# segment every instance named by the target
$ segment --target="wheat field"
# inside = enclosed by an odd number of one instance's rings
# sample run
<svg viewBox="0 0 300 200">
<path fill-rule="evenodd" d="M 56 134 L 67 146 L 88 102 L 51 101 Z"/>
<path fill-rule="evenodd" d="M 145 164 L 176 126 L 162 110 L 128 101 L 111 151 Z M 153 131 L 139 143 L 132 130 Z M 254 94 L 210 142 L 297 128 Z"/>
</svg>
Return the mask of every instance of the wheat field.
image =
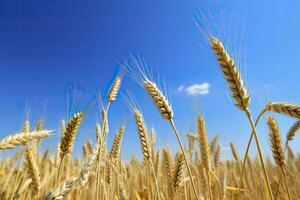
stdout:
<svg viewBox="0 0 300 200">
<path fill-rule="evenodd" d="M 102 120 L 95 125 L 96 142 L 88 142 L 81 147 L 75 147 L 74 143 L 79 129 L 87 113 L 83 111 L 76 112 L 67 122 L 62 119 L 60 130 L 44 129 L 42 117 L 33 128 L 30 121 L 26 120 L 21 131 L 1 139 L 0 144 L 0 151 L 9 151 L 17 148 L 15 155 L 0 160 L 0 200 L 27 200 L 32 199 L 51 200 L 72 199 L 115 200 L 190 200 L 203 199 L 214 200 L 237 199 L 261 199 L 282 200 L 300 199 L 300 154 L 295 155 L 289 144 L 294 138 L 300 126 L 300 105 L 288 102 L 268 102 L 255 120 L 250 110 L 251 98 L 245 87 L 238 67 L 220 39 L 211 35 L 208 41 L 228 85 L 230 93 L 235 105 L 249 122 L 251 128 L 246 152 L 238 152 L 234 144 L 230 143 L 232 159 L 227 160 L 222 158 L 221 146 L 217 140 L 223 135 L 216 135 L 212 138 L 208 138 L 204 117 L 200 112 L 194 122 L 198 132 L 186 134 L 186 138 L 182 138 L 176 127 L 177 122 L 173 119 L 175 114 L 169 101 L 156 82 L 147 75 L 139 59 L 133 58 L 139 68 L 128 66 L 114 80 L 99 113 Z M 120 125 L 119 131 L 115 135 L 109 134 L 110 119 L 109 111 L 114 101 L 119 101 L 119 92 L 125 74 L 129 74 L 145 91 L 153 102 L 161 116 L 171 127 L 178 142 L 178 152 L 173 152 L 167 147 L 154 148 L 155 140 L 155 131 L 148 130 L 141 110 L 132 99 L 128 97 L 132 116 L 136 124 L 136 133 L 141 141 L 136 141 L 136 145 L 140 146 L 143 158 L 139 159 L 133 157 L 128 163 L 122 159 L 121 152 L 123 136 L 126 131 L 125 125 Z M 257 123 L 264 120 L 269 130 L 269 147 L 272 151 L 273 161 L 263 154 L 256 127 Z M 279 126 L 273 114 L 285 115 L 295 122 L 286 136 L 281 135 Z M 60 142 L 52 147 L 53 151 L 47 150 L 43 152 L 40 150 L 44 140 L 56 133 L 60 133 Z M 72 154 L 74 148 L 82 148 L 84 156 L 80 159 L 73 159 Z M 248 154 L 251 142 L 257 151 L 256 157 L 250 157 Z M 109 147 L 107 143 L 107 137 L 114 137 L 113 144 Z M 188 140 L 188 146 L 183 145 L 182 140 Z"/>
</svg>

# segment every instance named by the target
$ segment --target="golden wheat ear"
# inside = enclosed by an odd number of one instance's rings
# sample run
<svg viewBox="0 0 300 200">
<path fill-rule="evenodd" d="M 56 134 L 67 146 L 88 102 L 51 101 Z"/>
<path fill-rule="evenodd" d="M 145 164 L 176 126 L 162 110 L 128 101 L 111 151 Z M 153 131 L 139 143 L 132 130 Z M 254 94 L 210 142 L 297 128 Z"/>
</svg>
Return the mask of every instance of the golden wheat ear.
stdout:
<svg viewBox="0 0 300 200">
<path fill-rule="evenodd" d="M 174 170 L 173 179 L 173 183 L 174 193 L 176 193 L 178 191 L 183 178 L 184 164 L 184 158 L 182 153 L 178 153 L 176 156 L 176 162 Z"/>
<path fill-rule="evenodd" d="M 129 75 L 142 87 L 146 90 L 148 94 L 151 98 L 154 104 L 155 104 L 163 119 L 170 120 L 173 118 L 173 111 L 168 99 L 162 92 L 160 88 L 153 80 L 148 68 L 146 62 L 143 57 L 131 55 L 130 57 L 132 62 L 133 62 L 133 66 L 127 65 Z"/>
<path fill-rule="evenodd" d="M 300 119 L 300 106 L 292 103 L 282 102 L 271 102 L 266 105 L 265 110 L 268 111 L 276 112 L 277 113 L 286 115 L 290 117 Z"/>
<path fill-rule="evenodd" d="M 79 126 L 81 123 L 83 119 L 83 113 L 81 112 L 77 113 L 76 113 L 68 123 L 62 137 L 60 146 L 61 160 L 66 154 L 70 154 L 72 152 L 73 148 L 73 146 L 76 134 L 77 134 Z"/>
<path fill-rule="evenodd" d="M 286 136 L 286 144 L 288 144 L 288 142 L 293 140 L 297 132 L 300 128 L 300 120 L 298 120 L 298 122 L 297 120 L 289 130 Z"/>
<path fill-rule="evenodd" d="M 117 134 L 115 136 L 111 150 L 110 154 L 110 158 L 114 160 L 115 162 L 118 158 L 119 160 L 120 155 L 121 147 L 124 134 L 125 130 L 125 126 L 123 125 L 122 125 L 119 130 Z"/>
<path fill-rule="evenodd" d="M 279 129 L 277 122 L 274 117 L 270 116 L 267 118 L 267 122 L 269 129 L 269 137 L 272 151 L 274 159 L 277 165 L 284 171 L 285 169 L 285 154 L 284 156 L 282 141 Z"/>
<path fill-rule="evenodd" d="M 0 142 L 0 150 L 12 149 L 16 147 L 18 145 L 24 145 L 31 141 L 36 140 L 40 140 L 50 135 L 52 131 L 48 130 L 42 130 L 42 131 L 24 132 L 13 135 L 7 136 L 9 137 L 3 138 Z"/>
<path fill-rule="evenodd" d="M 123 78 L 125 74 L 125 67 L 122 67 L 115 79 L 111 86 L 109 91 L 107 95 L 107 103 L 109 104 L 114 101 L 115 101 L 120 89 L 121 83 Z"/>
<path fill-rule="evenodd" d="M 210 171 L 210 151 L 208 143 L 208 139 L 206 130 L 204 118 L 202 116 L 198 116 L 197 119 L 198 131 L 198 135 L 199 139 L 200 149 L 202 165 L 204 166 L 205 170 Z"/>
<path fill-rule="evenodd" d="M 37 162 L 36 158 L 35 153 L 29 146 L 25 152 L 25 155 L 27 163 L 28 171 L 29 175 L 32 180 L 32 184 L 34 191 L 34 192 L 37 196 L 39 194 L 40 186 L 40 171 Z"/>
<path fill-rule="evenodd" d="M 136 124 L 137 129 L 139 136 L 142 150 L 144 159 L 145 161 L 149 161 L 152 160 L 152 151 L 150 143 L 149 145 L 149 140 L 146 126 L 142 115 L 140 111 L 136 110 L 134 110 L 134 116 Z"/>
<path fill-rule="evenodd" d="M 237 66 L 234 61 L 231 57 L 230 55 L 223 45 L 221 41 L 214 37 L 210 37 L 210 45 L 216 55 L 216 57 L 220 65 L 221 69 L 228 84 L 232 94 L 232 98 L 236 101 L 236 105 L 240 110 L 245 111 L 248 107 L 250 103 L 250 95 L 247 94 L 247 91 L 243 84 L 243 81 L 240 74 Z"/>
</svg>

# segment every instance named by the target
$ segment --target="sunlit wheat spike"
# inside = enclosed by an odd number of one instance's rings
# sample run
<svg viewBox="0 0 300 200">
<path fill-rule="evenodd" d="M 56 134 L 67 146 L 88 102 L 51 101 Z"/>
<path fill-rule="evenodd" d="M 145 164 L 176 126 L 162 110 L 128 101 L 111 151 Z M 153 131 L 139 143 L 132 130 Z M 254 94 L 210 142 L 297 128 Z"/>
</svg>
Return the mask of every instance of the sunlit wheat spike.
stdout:
<svg viewBox="0 0 300 200">
<path fill-rule="evenodd" d="M 111 158 L 116 160 L 117 159 L 119 158 L 120 154 L 121 148 L 123 137 L 125 131 L 125 127 L 126 126 L 122 125 L 119 130 L 119 131 L 115 136 L 111 150 L 110 155 Z"/>
<path fill-rule="evenodd" d="M 25 153 L 25 155 L 27 163 L 28 171 L 29 175 L 32 180 L 32 184 L 35 194 L 38 195 L 40 188 L 40 173 L 37 162 L 35 155 L 33 151 L 30 147 L 28 147 Z"/>
<path fill-rule="evenodd" d="M 173 112 L 172 108 L 169 103 L 167 99 L 156 85 L 155 83 L 151 81 L 146 79 L 144 82 L 144 86 L 150 96 L 157 107 L 159 111 L 163 118 L 167 120 L 171 120 L 173 117 Z"/>
<path fill-rule="evenodd" d="M 63 137 L 61 140 L 60 148 L 61 160 L 66 154 L 70 154 L 71 153 L 73 149 L 73 145 L 75 138 L 76 135 L 78 131 L 79 126 L 83 119 L 83 113 L 81 112 L 77 113 L 76 113 L 68 123 L 64 132 Z"/>
<path fill-rule="evenodd" d="M 48 130 L 43 130 L 41 131 L 34 131 L 30 133 L 31 132 L 24 132 L 13 135 L 7 136 L 9 137 L 3 138 L 0 142 L 0 150 L 11 149 L 15 148 L 18 145 L 24 145 L 33 140 L 40 140 L 48 136 L 49 136 L 52 131 Z"/>
<path fill-rule="evenodd" d="M 184 162 L 184 158 L 182 153 L 178 153 L 180 154 L 177 154 L 176 158 L 176 162 L 174 170 L 173 181 L 174 192 L 176 192 L 179 188 L 181 182 L 183 178 Z"/>
<path fill-rule="evenodd" d="M 285 169 L 285 156 L 283 151 L 283 147 L 280 133 L 278 125 L 274 117 L 270 116 L 267 118 L 267 122 L 269 129 L 269 138 L 272 151 L 274 159 L 277 165 L 284 171 Z"/>
<path fill-rule="evenodd" d="M 152 152 L 151 147 L 149 143 L 147 132 L 147 131 L 142 114 L 137 110 L 134 110 L 134 114 L 136 125 L 140 140 L 143 154 L 144 160 L 147 161 L 151 160 Z"/>
<path fill-rule="evenodd" d="M 43 198 L 43 200 L 63 200 L 67 194 L 71 191 L 74 184 L 78 178 L 76 177 L 71 177 L 69 178 L 58 186 L 56 187 Z"/>
<path fill-rule="evenodd" d="M 296 134 L 296 133 L 300 128 L 300 120 L 298 120 L 298 122 L 297 120 L 289 130 L 286 136 L 286 140 L 288 141 L 292 141 L 294 138 Z"/>
<path fill-rule="evenodd" d="M 106 174 L 104 175 L 106 175 L 105 179 L 107 184 L 110 184 L 108 185 L 112 184 L 112 162 L 111 164 L 110 160 L 108 160 L 105 165 L 105 170 Z"/>
<path fill-rule="evenodd" d="M 155 173 L 158 177 L 160 165 L 160 151 L 158 150 L 155 155 L 155 160 L 154 165 Z"/>
<path fill-rule="evenodd" d="M 216 134 L 213 138 L 210 143 L 210 153 L 213 155 L 215 153 L 218 143 L 218 134 Z"/>
<path fill-rule="evenodd" d="M 163 150 L 163 170 L 167 179 L 167 182 L 169 186 L 169 190 L 170 189 L 172 190 L 169 192 L 173 193 L 173 188 L 170 186 L 172 186 L 173 174 L 173 160 L 171 150 L 168 148 L 167 148 Z"/>
<path fill-rule="evenodd" d="M 218 61 L 223 72 L 225 78 L 227 82 L 232 93 L 232 98 L 236 101 L 236 105 L 239 109 L 243 111 L 247 109 L 250 103 L 250 97 L 247 93 L 247 91 L 243 84 L 238 68 L 230 55 L 223 45 L 221 41 L 214 37 L 210 37 L 210 45 L 211 47 L 214 51 L 216 55 Z"/>
<path fill-rule="evenodd" d="M 198 129 L 198 133 L 200 146 L 201 160 L 203 165 L 208 172 L 210 169 L 210 155 L 208 143 L 208 139 L 206 130 L 204 118 L 202 116 L 198 116 L 197 119 Z"/>
<path fill-rule="evenodd" d="M 220 163 L 220 159 L 221 149 L 221 145 L 217 145 L 214 155 L 214 164 L 215 168 L 219 168 L 218 167 Z"/>
<path fill-rule="evenodd" d="M 117 76 L 112 85 L 108 93 L 107 100 L 109 102 L 115 101 L 119 90 L 120 88 L 121 83 L 122 79 L 121 76 Z"/>
<path fill-rule="evenodd" d="M 240 160 L 236 149 L 233 143 L 230 143 L 230 148 L 233 156 L 237 164 L 238 169 L 240 172 Z"/>
<path fill-rule="evenodd" d="M 198 139 L 197 136 L 191 133 L 188 133 L 187 135 L 188 141 L 189 153 L 191 157 L 194 149 L 195 143 L 195 141 L 199 140 Z"/>
<path fill-rule="evenodd" d="M 97 158 L 100 148 L 101 147 L 97 144 L 96 144 L 91 154 L 85 159 L 78 176 L 78 180 L 77 181 L 81 187 L 84 187 L 88 182 L 92 172 L 94 163 Z"/>
<path fill-rule="evenodd" d="M 239 161 L 239 159 L 237 151 L 233 143 L 231 141 L 230 146 L 230 148 L 233 156 L 236 161 Z"/>
<path fill-rule="evenodd" d="M 295 118 L 300 119 L 300 106 L 292 103 L 282 102 L 271 102 L 267 104 L 265 108 L 266 111 L 272 111 L 277 113 L 282 114 Z"/>
<path fill-rule="evenodd" d="M 93 153 L 90 155 L 85 159 L 83 164 L 79 173 L 69 177 L 59 185 L 57 186 L 48 193 L 43 199 L 44 200 L 63 200 L 68 194 L 72 189 L 75 183 L 77 183 L 82 187 L 84 187 L 88 181 L 91 173 L 92 171 L 93 165 L 97 157 L 97 154 L 100 148 L 99 145 L 96 145 L 93 150 Z"/>
</svg>

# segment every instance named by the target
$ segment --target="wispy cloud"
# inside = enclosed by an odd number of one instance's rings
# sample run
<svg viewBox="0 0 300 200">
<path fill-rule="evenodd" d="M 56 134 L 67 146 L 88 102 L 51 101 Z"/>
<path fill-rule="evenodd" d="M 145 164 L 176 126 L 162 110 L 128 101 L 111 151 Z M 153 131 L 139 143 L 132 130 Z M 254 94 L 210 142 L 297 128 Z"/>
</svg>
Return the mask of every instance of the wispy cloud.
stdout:
<svg viewBox="0 0 300 200">
<path fill-rule="evenodd" d="M 187 86 L 186 87 L 182 85 L 177 88 L 178 92 L 180 92 L 184 91 L 189 95 L 205 95 L 210 93 L 210 84 L 207 82 L 203 82 L 205 83 L 197 83 Z"/>
</svg>

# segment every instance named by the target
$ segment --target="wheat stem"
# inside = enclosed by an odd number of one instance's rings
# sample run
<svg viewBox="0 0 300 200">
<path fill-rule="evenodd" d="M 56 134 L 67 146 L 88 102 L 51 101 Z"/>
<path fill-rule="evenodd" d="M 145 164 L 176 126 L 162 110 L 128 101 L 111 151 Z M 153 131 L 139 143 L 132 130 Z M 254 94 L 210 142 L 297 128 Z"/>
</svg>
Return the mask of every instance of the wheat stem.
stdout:
<svg viewBox="0 0 300 200">
<path fill-rule="evenodd" d="M 243 179 L 246 163 L 247 159 L 251 144 L 254 134 L 253 129 L 252 132 L 248 141 L 248 142 L 245 154 L 243 160 L 242 168 L 240 174 L 240 181 L 238 195 L 238 200 L 240 197 L 240 190 L 243 186 Z M 260 119 L 266 111 L 265 109 L 261 111 L 255 122 L 255 127 L 256 127 Z"/>
<path fill-rule="evenodd" d="M 245 112 L 250 123 L 252 128 L 258 151 L 259 157 L 263 170 L 263 171 L 265 182 L 267 186 L 269 197 L 272 200 L 274 200 L 270 183 L 265 166 L 264 162 L 263 155 L 261 147 L 258 136 L 257 134 L 255 125 L 249 109 L 246 109 Z"/>
<path fill-rule="evenodd" d="M 177 129 L 174 123 L 173 119 L 171 119 L 169 120 L 173 130 L 175 134 L 179 144 L 181 150 L 184 157 L 185 162 L 188 172 L 191 182 L 194 194 L 197 200 L 198 198 L 199 200 L 195 185 L 192 175 L 191 171 L 187 158 L 185 154 L 185 151 L 182 143 Z"/>
</svg>

